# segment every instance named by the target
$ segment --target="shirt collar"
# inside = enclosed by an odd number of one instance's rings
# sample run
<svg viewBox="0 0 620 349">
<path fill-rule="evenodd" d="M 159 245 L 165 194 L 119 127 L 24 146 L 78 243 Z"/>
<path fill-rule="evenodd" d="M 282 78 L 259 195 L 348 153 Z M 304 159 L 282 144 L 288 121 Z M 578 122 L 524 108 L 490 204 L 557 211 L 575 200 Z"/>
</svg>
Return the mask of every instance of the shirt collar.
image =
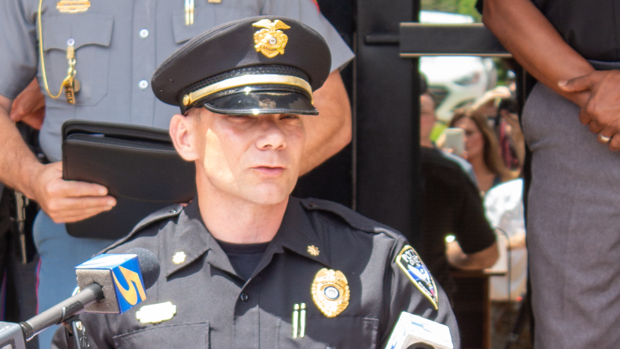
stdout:
<svg viewBox="0 0 620 349">
<path fill-rule="evenodd" d="M 275 246 L 274 250 L 279 251 L 285 248 L 307 258 L 314 260 L 326 266 L 330 266 L 329 256 L 326 245 L 320 240 L 315 230 L 310 221 L 306 212 L 299 199 L 290 197 L 282 223 L 278 232 L 271 243 Z M 314 255 L 317 251 L 319 255 Z M 315 252 L 313 255 L 311 251 Z"/>
<path fill-rule="evenodd" d="M 232 274 L 236 274 L 226 254 L 221 248 L 215 239 L 207 229 L 202 220 L 196 197 L 180 214 L 176 227 L 167 241 L 165 249 L 168 253 L 168 257 L 166 272 L 167 277 L 189 265 L 208 251 L 206 260 L 209 264 Z M 326 245 L 319 239 L 299 199 L 290 197 L 280 228 L 265 253 L 282 253 L 286 249 L 305 257 L 316 261 L 328 267 L 330 266 Z"/>
<path fill-rule="evenodd" d="M 172 236 L 164 243 L 168 244 L 165 249 L 168 253 L 168 267 L 166 271 L 166 276 L 168 277 L 175 272 L 184 268 L 208 252 L 207 261 L 211 264 L 230 273 L 235 273 L 226 255 L 211 234 L 206 228 L 201 217 L 197 196 L 193 201 L 186 207 L 180 215 L 177 224 L 176 229 L 172 232 Z"/>
</svg>

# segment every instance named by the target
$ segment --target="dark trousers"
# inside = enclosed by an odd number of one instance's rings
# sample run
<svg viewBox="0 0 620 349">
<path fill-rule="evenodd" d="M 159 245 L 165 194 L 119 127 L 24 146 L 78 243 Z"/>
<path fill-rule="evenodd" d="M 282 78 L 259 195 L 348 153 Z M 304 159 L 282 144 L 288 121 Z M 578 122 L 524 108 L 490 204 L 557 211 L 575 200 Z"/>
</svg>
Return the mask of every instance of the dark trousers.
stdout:
<svg viewBox="0 0 620 349">
<path fill-rule="evenodd" d="M 38 257 L 31 258 L 27 264 L 23 264 L 18 238 L 14 231 L 14 199 L 14 191 L 4 188 L 0 201 L 0 307 L 0 321 L 17 322 L 26 320 L 36 315 L 37 306 L 36 293 L 37 280 L 36 273 L 38 262 Z M 28 343 L 28 349 L 35 349 L 39 347 L 36 337 Z"/>
</svg>

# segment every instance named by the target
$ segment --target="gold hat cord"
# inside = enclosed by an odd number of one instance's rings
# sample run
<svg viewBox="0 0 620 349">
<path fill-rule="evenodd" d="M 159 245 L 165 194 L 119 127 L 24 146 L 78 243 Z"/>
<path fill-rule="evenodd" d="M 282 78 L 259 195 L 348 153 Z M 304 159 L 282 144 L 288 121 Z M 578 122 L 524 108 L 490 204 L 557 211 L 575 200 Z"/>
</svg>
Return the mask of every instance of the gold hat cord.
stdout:
<svg viewBox="0 0 620 349">
<path fill-rule="evenodd" d="M 43 0 L 39 0 L 38 15 L 39 43 L 39 52 L 41 63 L 42 75 L 45 89 L 47 93 L 51 98 L 56 99 L 60 97 L 64 87 L 68 103 L 75 104 L 75 93 L 79 91 L 80 87 L 79 81 L 75 78 L 76 72 L 75 68 L 76 62 L 75 55 L 74 42 L 68 43 L 67 52 L 68 68 L 67 75 L 61 84 L 60 91 L 55 95 L 51 93 L 47 79 L 44 57 L 43 40 L 43 34 L 41 21 L 42 5 Z"/>
</svg>

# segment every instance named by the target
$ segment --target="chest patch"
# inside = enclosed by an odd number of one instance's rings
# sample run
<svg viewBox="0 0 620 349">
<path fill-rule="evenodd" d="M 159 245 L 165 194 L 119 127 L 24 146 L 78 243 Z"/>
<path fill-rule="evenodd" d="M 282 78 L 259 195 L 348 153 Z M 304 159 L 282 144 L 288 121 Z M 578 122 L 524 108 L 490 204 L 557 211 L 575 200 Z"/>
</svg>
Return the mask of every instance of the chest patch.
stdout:
<svg viewBox="0 0 620 349">
<path fill-rule="evenodd" d="M 438 302 L 437 289 L 434 281 L 430 273 L 415 250 L 407 244 L 401 251 L 396 258 L 396 262 L 400 268 L 418 289 L 432 304 L 436 311 L 438 308 Z"/>
</svg>

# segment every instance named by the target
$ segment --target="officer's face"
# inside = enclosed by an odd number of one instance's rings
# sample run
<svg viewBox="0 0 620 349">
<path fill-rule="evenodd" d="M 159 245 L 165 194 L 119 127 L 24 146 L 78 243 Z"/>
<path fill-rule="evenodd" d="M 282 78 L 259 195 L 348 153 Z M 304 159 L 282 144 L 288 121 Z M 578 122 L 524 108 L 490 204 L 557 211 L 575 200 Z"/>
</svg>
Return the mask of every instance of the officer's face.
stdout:
<svg viewBox="0 0 620 349">
<path fill-rule="evenodd" d="M 305 133 L 301 116 L 282 114 L 260 115 L 222 115 L 211 112 L 204 108 L 198 108 L 188 116 L 194 118 L 193 125 L 197 131 L 195 141 L 199 162 L 198 177 L 203 177 L 205 186 L 225 195 L 230 195 L 257 204 L 275 204 L 287 199 L 297 181 L 305 138 Z"/>
</svg>

